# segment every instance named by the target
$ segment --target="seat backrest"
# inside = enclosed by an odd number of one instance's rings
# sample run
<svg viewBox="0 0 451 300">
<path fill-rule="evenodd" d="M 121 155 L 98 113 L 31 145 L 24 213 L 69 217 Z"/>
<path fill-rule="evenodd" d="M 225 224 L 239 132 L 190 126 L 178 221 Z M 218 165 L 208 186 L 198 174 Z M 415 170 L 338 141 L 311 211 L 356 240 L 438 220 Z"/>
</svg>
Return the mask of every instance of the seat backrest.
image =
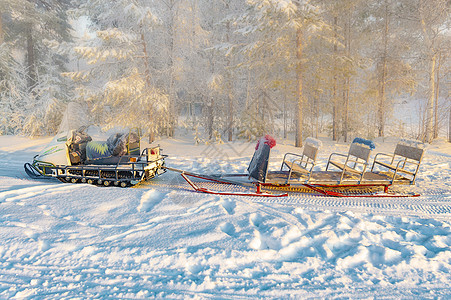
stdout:
<svg viewBox="0 0 451 300">
<path fill-rule="evenodd" d="M 350 147 L 349 154 L 365 161 L 366 162 L 368 162 L 371 152 L 375 147 L 374 143 L 372 141 L 363 139 L 361 138 L 355 138 L 352 143 Z"/>
<path fill-rule="evenodd" d="M 132 132 L 127 135 L 127 143 L 126 145 L 128 150 L 128 154 L 131 155 L 140 155 L 140 137 L 136 134 Z"/>
<path fill-rule="evenodd" d="M 414 141 L 403 140 L 397 144 L 394 154 L 397 155 L 420 162 L 421 162 L 424 152 L 424 144 L 420 142 Z"/>
<path fill-rule="evenodd" d="M 371 154 L 371 149 L 366 147 L 359 144 L 354 143 L 350 145 L 349 155 L 350 155 L 354 156 L 367 162 L 369 160 L 370 152 Z"/>
<path fill-rule="evenodd" d="M 259 182 L 265 182 L 266 178 L 270 153 L 270 146 L 266 144 L 261 143 L 255 151 L 248 167 L 248 171 L 249 177 L 253 178 Z"/>
<path fill-rule="evenodd" d="M 96 141 L 92 141 L 87 143 L 86 150 L 86 158 L 88 161 L 109 157 L 113 155 L 109 149 L 108 144 L 107 142 Z"/>
<path fill-rule="evenodd" d="M 316 139 L 310 137 L 306 139 L 303 151 L 303 155 L 314 161 L 315 161 L 320 147 L 322 142 Z"/>
<path fill-rule="evenodd" d="M 249 177 L 256 179 L 259 182 L 265 182 L 267 174 L 268 169 L 268 165 L 270 153 L 270 149 L 276 145 L 275 139 L 269 135 L 266 135 L 260 139 L 257 144 L 256 149 L 254 153 L 248 168 Z"/>
</svg>

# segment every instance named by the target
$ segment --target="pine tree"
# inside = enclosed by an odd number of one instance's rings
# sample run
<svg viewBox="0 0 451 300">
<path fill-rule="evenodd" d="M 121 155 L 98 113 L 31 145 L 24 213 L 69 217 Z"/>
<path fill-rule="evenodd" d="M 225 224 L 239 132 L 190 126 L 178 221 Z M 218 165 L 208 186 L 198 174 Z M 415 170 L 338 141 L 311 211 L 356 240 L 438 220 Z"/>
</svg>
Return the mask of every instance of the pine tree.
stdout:
<svg viewBox="0 0 451 300">
<path fill-rule="evenodd" d="M 21 123 L 16 125 L 15 133 L 22 133 L 34 135 L 55 133 L 60 116 L 61 102 L 67 101 L 70 96 L 71 87 L 60 75 L 65 69 L 67 61 L 64 55 L 61 55 L 59 47 L 53 47 L 49 45 L 57 45 L 70 42 L 69 26 L 67 18 L 68 1 L 46 1 L 36 0 L 32 1 L 22 0 L 17 1 L 7 0 L 2 0 L 2 36 L 10 55 L 14 54 L 3 67 L 10 69 L 6 71 L 10 76 L 3 77 L 4 86 L 14 87 L 15 93 L 8 93 L 13 96 L 2 99 L 2 102 L 10 101 L 5 105 L 11 107 L 8 118 L 10 117 Z M 12 75 L 21 73 L 22 78 Z M 26 81 L 26 86 L 22 86 L 24 77 Z M 17 115 L 24 116 L 18 119 Z"/>
<path fill-rule="evenodd" d="M 14 58 L 11 54 L 12 50 L 11 43 L 4 43 L 0 45 L 0 112 L 0 134 L 16 134 L 21 133 L 26 114 L 24 104 L 29 101 L 25 101 L 28 96 L 27 90 L 26 71 L 24 67 L 18 62 Z"/>
<path fill-rule="evenodd" d="M 80 72 L 72 72 L 65 74 L 80 84 L 79 93 L 82 98 L 87 101 L 95 114 L 99 123 L 112 127 L 118 125 L 132 127 L 142 127 L 152 142 L 156 134 L 161 134 L 163 130 L 170 128 L 170 111 L 169 96 L 160 89 L 155 86 L 150 59 L 150 50 L 149 35 L 152 29 L 159 24 L 159 20 L 148 6 L 144 2 L 136 1 L 119 1 L 112 3 L 102 1 L 92 0 L 81 4 L 78 11 L 80 15 L 86 14 L 91 18 L 96 35 L 83 46 L 74 48 L 76 54 L 81 58 L 86 60 L 90 68 Z"/>
</svg>

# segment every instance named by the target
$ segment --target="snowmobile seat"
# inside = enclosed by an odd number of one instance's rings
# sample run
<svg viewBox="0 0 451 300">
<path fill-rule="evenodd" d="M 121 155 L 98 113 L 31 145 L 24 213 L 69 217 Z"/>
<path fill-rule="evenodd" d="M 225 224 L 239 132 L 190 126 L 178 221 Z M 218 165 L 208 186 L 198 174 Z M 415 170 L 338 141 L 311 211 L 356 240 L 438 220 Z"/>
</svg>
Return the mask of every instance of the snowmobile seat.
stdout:
<svg viewBox="0 0 451 300">
<path fill-rule="evenodd" d="M 106 141 L 93 141 L 88 143 L 86 149 L 86 153 L 87 157 L 86 164 L 111 164 L 111 158 L 113 158 L 113 156 L 110 150 Z M 115 162 L 116 164 L 119 160 L 114 157 Z"/>
<path fill-rule="evenodd" d="M 320 147 L 322 143 L 318 140 L 310 137 L 306 139 L 302 154 L 301 155 L 294 153 L 285 153 L 280 170 L 281 172 L 286 165 L 289 171 L 287 177 L 286 182 L 287 184 L 290 180 L 293 172 L 298 174 L 302 178 L 306 178 L 305 182 L 308 183 L 312 174 L 312 172 L 316 162 L 316 158 Z"/>
<path fill-rule="evenodd" d="M 109 137 L 107 141 L 93 141 L 88 143 L 86 147 L 86 164 L 106 165 L 122 163 L 126 164 L 130 162 L 128 159 L 121 158 L 126 155 L 140 155 L 139 136 L 134 133 L 125 134 L 117 133 Z"/>
<path fill-rule="evenodd" d="M 405 140 L 403 139 L 397 144 L 393 154 L 377 153 L 374 159 L 371 171 L 377 166 L 379 166 L 383 169 L 388 169 L 390 173 L 392 173 L 391 181 L 392 185 L 398 173 L 409 177 L 410 184 L 414 184 L 424 153 L 425 144 L 419 141 Z M 386 158 L 383 160 L 379 159 L 382 156 Z"/>
<path fill-rule="evenodd" d="M 361 182 L 365 173 L 367 167 L 371 152 L 375 148 L 375 144 L 370 140 L 359 138 L 355 138 L 351 144 L 349 151 L 347 155 L 338 153 L 332 153 L 329 157 L 328 162 L 326 166 L 326 172 L 331 164 L 332 165 L 337 168 L 341 170 L 341 175 L 338 183 L 340 184 L 343 180 L 345 174 L 349 174 L 352 176 L 358 176 L 358 181 Z M 336 160 L 335 156 L 339 156 L 345 159 Z M 331 159 L 334 157 L 334 160 Z"/>
<path fill-rule="evenodd" d="M 82 164 L 86 159 L 86 146 L 92 139 L 88 134 L 84 132 L 84 126 L 76 131 L 72 130 L 69 137 L 66 142 L 67 147 L 70 161 L 71 165 L 75 165 Z"/>
</svg>

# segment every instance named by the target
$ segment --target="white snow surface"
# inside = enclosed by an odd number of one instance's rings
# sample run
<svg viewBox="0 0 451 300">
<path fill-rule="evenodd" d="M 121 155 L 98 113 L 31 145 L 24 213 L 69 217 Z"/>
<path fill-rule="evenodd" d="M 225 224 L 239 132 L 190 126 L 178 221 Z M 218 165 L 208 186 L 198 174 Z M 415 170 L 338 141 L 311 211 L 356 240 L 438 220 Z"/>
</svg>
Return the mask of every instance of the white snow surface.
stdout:
<svg viewBox="0 0 451 300">
<path fill-rule="evenodd" d="M 0 298 L 31 299 L 67 298 L 84 299 L 100 298 L 141 299 L 157 298 L 172 299 L 198 298 L 202 299 L 295 298 L 386 298 L 390 299 L 449 298 L 451 293 L 451 144 L 441 140 L 428 145 L 416 185 L 407 189 L 422 194 L 416 198 L 335 198 L 307 195 L 272 198 L 209 195 L 193 192 L 178 174 L 169 172 L 138 188 L 99 187 L 86 184 L 66 184 L 51 180 L 35 180 L 28 178 L 23 169 L 23 164 L 30 161 L 52 138 L 34 139 L 0 135 Z M 165 165 L 189 171 L 208 173 L 244 173 L 256 143 L 237 143 L 196 147 L 189 138 L 159 140 L 165 154 L 169 155 Z M 350 145 L 323 139 L 317 169 L 323 169 L 331 152 L 347 153 Z M 301 151 L 281 141 L 272 149 L 270 169 L 277 170 L 285 152 Z M 376 141 L 376 152 L 393 152 L 398 139 L 388 138 Z"/>
</svg>

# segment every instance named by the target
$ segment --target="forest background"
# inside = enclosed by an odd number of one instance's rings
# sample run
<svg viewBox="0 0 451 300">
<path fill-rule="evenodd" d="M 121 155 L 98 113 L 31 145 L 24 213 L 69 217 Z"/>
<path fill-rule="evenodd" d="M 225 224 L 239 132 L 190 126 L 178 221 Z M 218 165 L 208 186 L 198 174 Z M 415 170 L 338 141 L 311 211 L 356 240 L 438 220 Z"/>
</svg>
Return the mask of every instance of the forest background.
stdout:
<svg viewBox="0 0 451 300">
<path fill-rule="evenodd" d="M 348 141 L 355 136 L 370 138 L 392 135 L 429 141 L 443 135 L 451 142 L 450 61 L 451 45 L 450 0 L 444 0 L 137 0 L 0 0 L 0 134 L 27 135 L 51 135 L 56 132 L 67 103 L 73 101 L 84 103 L 92 113 L 93 122 L 105 127 L 122 126 L 141 127 L 150 140 L 163 136 L 173 136 L 176 128 L 192 130 L 195 142 L 202 143 L 252 139 L 266 133 L 293 140 L 298 147 L 307 136 L 327 135 L 334 140 Z M 415 109 L 408 111 L 394 111 L 407 105 Z"/>
</svg>

